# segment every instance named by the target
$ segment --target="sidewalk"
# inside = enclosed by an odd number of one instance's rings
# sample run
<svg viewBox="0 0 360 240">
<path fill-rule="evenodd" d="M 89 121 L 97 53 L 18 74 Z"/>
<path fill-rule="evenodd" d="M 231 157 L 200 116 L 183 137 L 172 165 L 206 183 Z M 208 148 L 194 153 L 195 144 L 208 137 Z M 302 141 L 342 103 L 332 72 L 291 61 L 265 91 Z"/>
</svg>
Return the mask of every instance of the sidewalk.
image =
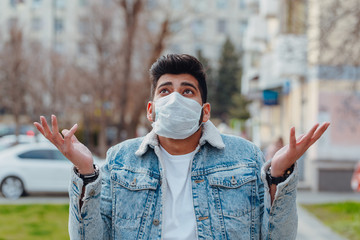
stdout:
<svg viewBox="0 0 360 240">
<path fill-rule="evenodd" d="M 360 201 L 360 194 L 354 193 L 317 193 L 305 191 L 298 191 L 297 197 L 298 207 L 298 219 L 299 219 L 297 240 L 346 240 L 346 239 L 333 232 L 330 228 L 326 226 L 300 206 L 300 204 L 310 204 L 329 203 L 333 202 L 356 201 Z"/>
</svg>

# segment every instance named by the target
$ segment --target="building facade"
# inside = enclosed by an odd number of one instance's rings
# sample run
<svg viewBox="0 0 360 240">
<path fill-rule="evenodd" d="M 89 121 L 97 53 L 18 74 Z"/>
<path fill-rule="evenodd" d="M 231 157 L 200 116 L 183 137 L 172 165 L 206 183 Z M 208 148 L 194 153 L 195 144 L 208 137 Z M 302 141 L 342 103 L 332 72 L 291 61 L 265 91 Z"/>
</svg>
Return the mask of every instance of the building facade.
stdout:
<svg viewBox="0 0 360 240">
<path fill-rule="evenodd" d="M 221 48 L 227 37 L 231 39 L 240 52 L 243 37 L 248 25 L 248 17 L 258 11 L 254 0 L 188 0 L 184 1 L 170 0 L 144 0 L 146 11 L 155 13 L 153 20 L 148 22 L 147 27 L 150 31 L 157 29 L 156 13 L 162 14 L 166 12 L 172 18 L 170 29 L 172 33 L 166 47 L 166 52 L 197 54 L 199 49 L 216 66 Z M 2 36 L 1 41 L 5 41 L 8 36 L 8 30 L 15 24 L 22 28 L 27 38 L 32 44 L 40 44 L 44 47 L 65 55 L 71 55 L 71 58 L 86 55 L 88 51 L 87 47 L 83 40 L 83 36 L 87 34 L 90 26 L 85 17 L 93 3 L 101 1 L 85 0 L 6 0 L 0 2 L 0 31 Z M 113 4 L 111 0 L 103 0 L 104 4 Z"/>
<path fill-rule="evenodd" d="M 354 124 L 360 111 L 359 106 L 359 93 L 358 89 L 359 75 L 355 74 L 359 72 L 358 64 L 354 61 L 342 62 L 335 64 L 324 57 L 331 53 L 338 58 L 346 52 L 336 52 L 338 48 L 325 47 L 324 38 L 336 40 L 341 36 L 348 37 L 341 27 L 341 23 L 334 24 L 333 35 L 325 37 L 324 27 L 331 21 L 323 15 L 322 9 L 330 6 L 332 1 L 310 1 L 264 0 L 259 2 L 260 13 L 249 18 L 249 26 L 245 37 L 244 48 L 245 54 L 243 82 L 243 93 L 253 100 L 251 106 L 252 117 L 250 126 L 254 141 L 264 149 L 279 136 L 288 141 L 289 129 L 294 126 L 298 135 L 307 131 L 316 123 L 327 121 L 331 122 L 331 126 L 320 140 L 299 160 L 301 187 L 308 188 L 317 191 L 350 191 L 350 178 L 360 152 L 357 140 L 360 136 L 359 128 Z M 349 19 L 342 19 L 338 21 L 349 21 Z"/>
</svg>

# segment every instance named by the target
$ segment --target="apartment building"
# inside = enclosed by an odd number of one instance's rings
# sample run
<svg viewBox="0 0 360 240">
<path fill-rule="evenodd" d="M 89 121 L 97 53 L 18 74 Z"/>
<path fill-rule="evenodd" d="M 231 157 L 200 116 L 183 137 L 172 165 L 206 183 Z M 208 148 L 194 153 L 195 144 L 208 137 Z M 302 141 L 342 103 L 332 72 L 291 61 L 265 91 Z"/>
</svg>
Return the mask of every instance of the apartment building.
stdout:
<svg viewBox="0 0 360 240">
<path fill-rule="evenodd" d="M 254 7 L 254 0 L 188 0 L 184 1 L 170 0 L 144 0 L 146 11 L 153 12 L 154 19 L 148 22 L 149 30 L 157 28 L 156 12 L 166 11 L 173 19 L 171 26 L 172 36 L 167 43 L 166 52 L 195 54 L 199 50 L 216 65 L 222 45 L 227 37 L 231 38 L 239 51 L 241 50 L 243 37 L 248 25 L 248 16 L 259 10 Z M 46 48 L 51 49 L 61 54 L 73 57 L 81 57 L 89 51 L 83 43 L 83 36 L 89 28 L 88 23 L 84 17 L 89 10 L 90 5 L 94 2 L 98 3 L 101 1 L 83 0 L 5 0 L 0 2 L 0 30 L 1 36 L 0 41 L 6 41 L 9 29 L 16 24 L 22 28 L 27 38 L 33 44 L 40 44 Z M 110 4 L 112 0 L 101 0 L 105 4 Z"/>
<path fill-rule="evenodd" d="M 317 122 L 331 121 L 331 126 L 321 139 L 299 160 L 300 178 L 300 187 L 308 188 L 317 191 L 350 191 L 350 179 L 355 164 L 359 159 L 358 141 L 360 134 L 358 127 L 354 125 L 356 117 L 359 113 L 358 83 L 360 79 L 359 75 L 353 74 L 358 72 L 357 62 L 351 61 L 334 64 L 325 60 L 325 56 L 339 48 L 325 48 L 323 42 L 324 34 L 323 28 L 331 21 L 324 17 L 323 10 L 333 1 L 273 0 L 260 0 L 259 5 L 260 12 L 250 17 L 248 29 L 244 38 L 244 60 L 243 91 L 252 101 L 250 108 L 252 116 L 250 124 L 253 140 L 264 149 L 279 136 L 287 141 L 290 127 L 295 126 L 297 134 L 306 132 Z M 334 28 L 334 35 L 326 39 L 332 39 L 336 42 L 339 37 L 347 38 L 346 32 L 336 24 Z M 346 52 L 338 51 L 335 55 L 339 58 Z M 339 21 L 350 22 L 348 18 Z"/>
</svg>

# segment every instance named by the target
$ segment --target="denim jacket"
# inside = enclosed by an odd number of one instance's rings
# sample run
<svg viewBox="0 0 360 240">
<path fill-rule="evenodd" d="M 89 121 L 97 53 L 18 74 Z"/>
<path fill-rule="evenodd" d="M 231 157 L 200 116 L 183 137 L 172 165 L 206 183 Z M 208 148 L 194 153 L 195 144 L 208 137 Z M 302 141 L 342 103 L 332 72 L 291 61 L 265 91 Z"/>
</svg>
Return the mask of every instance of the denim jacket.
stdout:
<svg viewBox="0 0 360 240">
<path fill-rule="evenodd" d="M 209 120 L 203 127 L 203 132 L 199 143 L 200 147 L 191 164 L 192 195 L 196 220 L 196 232 L 199 239 L 263 239 L 286 240 L 295 239 L 297 230 L 296 195 L 297 174 L 295 170 L 287 180 L 278 185 L 272 206 L 269 191 L 269 187 L 266 181 L 265 170 L 269 168 L 270 162 L 264 163 L 263 154 L 255 145 L 242 138 L 220 134 L 214 125 Z M 128 140 L 113 147 L 108 150 L 106 164 L 102 166 L 99 178 L 86 186 L 81 210 L 79 204 L 83 182 L 73 173 L 69 191 L 70 199 L 69 224 L 69 231 L 71 239 L 123 239 L 127 240 L 136 239 L 162 239 L 163 213 L 163 204 L 166 197 L 164 171 L 166 171 L 161 163 L 158 138 L 153 131 L 144 137 Z"/>
</svg>

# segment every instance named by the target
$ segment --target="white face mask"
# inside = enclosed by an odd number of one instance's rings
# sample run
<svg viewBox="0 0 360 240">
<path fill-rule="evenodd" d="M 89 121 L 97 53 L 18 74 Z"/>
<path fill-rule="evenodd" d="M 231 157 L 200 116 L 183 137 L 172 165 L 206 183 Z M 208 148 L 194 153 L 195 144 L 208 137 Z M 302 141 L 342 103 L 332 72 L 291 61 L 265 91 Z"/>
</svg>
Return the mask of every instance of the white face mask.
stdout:
<svg viewBox="0 0 360 240">
<path fill-rule="evenodd" d="M 190 136 L 196 132 L 200 127 L 199 123 L 202 111 L 202 106 L 196 101 L 192 99 L 183 96 L 177 92 L 174 92 L 155 101 L 155 122 L 152 123 L 152 126 L 156 134 L 167 138 L 178 139 L 184 139 Z"/>
</svg>

